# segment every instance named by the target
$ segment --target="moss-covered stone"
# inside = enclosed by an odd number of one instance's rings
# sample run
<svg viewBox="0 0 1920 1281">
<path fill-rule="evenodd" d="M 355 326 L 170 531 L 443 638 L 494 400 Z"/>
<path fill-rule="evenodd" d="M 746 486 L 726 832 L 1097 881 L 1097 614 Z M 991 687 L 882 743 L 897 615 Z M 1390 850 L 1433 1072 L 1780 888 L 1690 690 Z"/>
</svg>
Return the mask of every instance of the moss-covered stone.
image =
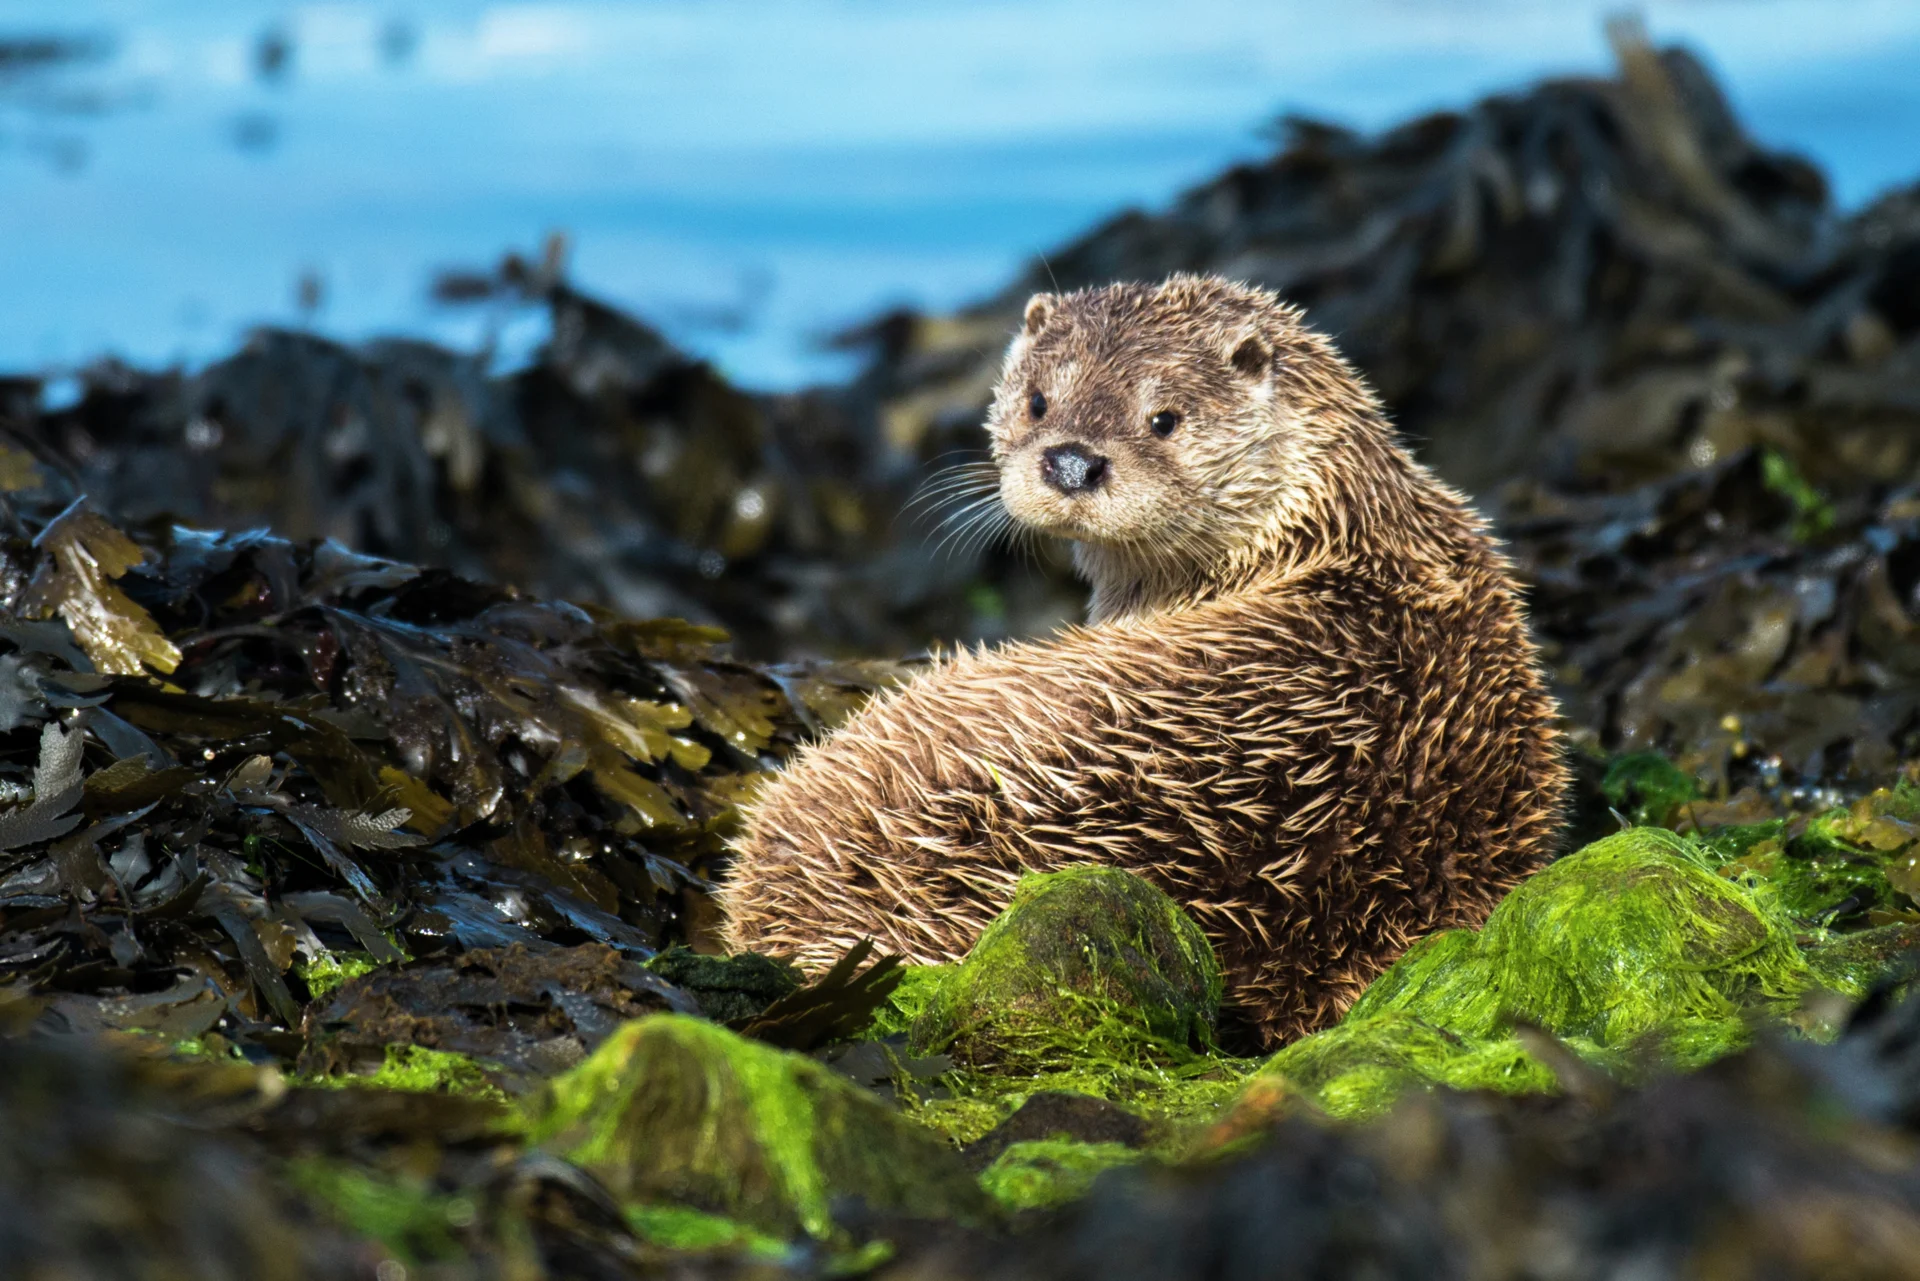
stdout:
<svg viewBox="0 0 1920 1281">
<path fill-rule="evenodd" d="M 934 1134 L 901 1118 L 873 1095 L 809 1058 L 769 1048 L 703 1020 L 663 1013 L 627 1023 L 587 1060 L 551 1084 L 545 1106 L 534 1122 L 534 1137 L 550 1150 L 592 1171 L 623 1200 L 684 1206 L 776 1234 L 828 1237 L 834 1230 L 829 1208 L 838 1197 L 858 1197 L 877 1212 L 978 1222 L 992 1215 L 991 1203 L 951 1149 Z"/>
<path fill-rule="evenodd" d="M 1754 1014 L 1785 1015 L 1814 979 L 1796 945 L 1791 922 L 1762 886 L 1745 886 L 1717 876 L 1690 842 L 1665 830 L 1635 827 L 1598 842 L 1540 871 L 1509 894 L 1478 934 L 1459 930 L 1424 941 L 1363 995 L 1349 1016 L 1355 1021 L 1398 1010 L 1465 1037 L 1499 1036 L 1517 1020 L 1534 1024 L 1557 1036 L 1614 1048 L 1692 1024 L 1738 1022 Z"/>
<path fill-rule="evenodd" d="M 1143 1153 L 1120 1143 L 1092 1143 L 1060 1139 L 1026 1141 L 1010 1145 L 980 1176 L 981 1185 L 1004 1208 L 1011 1211 L 1052 1208 L 1083 1196 L 1102 1171 L 1142 1161 Z"/>
<path fill-rule="evenodd" d="M 750 1018 L 801 987 L 803 977 L 795 967 L 774 958 L 751 953 L 728 956 L 700 954 L 685 946 L 676 946 L 660 953 L 647 963 L 647 969 L 693 995 L 708 1018 L 724 1023 Z"/>
<path fill-rule="evenodd" d="M 1373 1115 L 1385 1110 L 1408 1090 L 1438 1083 L 1459 1089 L 1491 1089 L 1508 1094 L 1552 1090 L 1557 1078 L 1513 1037 L 1464 1036 L 1402 1011 L 1392 1011 L 1369 1018 L 1349 1019 L 1323 1033 L 1305 1038 L 1278 1053 L 1263 1071 L 1275 1072 L 1307 1092 L 1327 1113 L 1341 1118 Z"/>
<path fill-rule="evenodd" d="M 1258 1076 L 1279 1076 L 1336 1117 L 1378 1114 L 1408 1088 L 1433 1084 L 1517 1092 L 1552 1089 L 1556 1077 L 1511 1034 L 1517 1023 L 1549 1032 L 1582 1058 L 1615 1071 L 1626 1070 L 1647 1049 L 1678 1067 L 1698 1066 L 1744 1045 L 1753 1019 L 1787 1017 L 1818 979 L 1797 947 L 1791 920 L 1764 887 L 1718 877 L 1694 844 L 1664 829 L 1636 828 L 1608 837 L 1544 869 L 1510 893 L 1479 932 L 1456 930 L 1424 939 L 1369 988 L 1341 1024 L 1281 1050 Z"/>
<path fill-rule="evenodd" d="M 988 927 L 963 962 L 943 975 L 912 1024 L 910 1042 L 916 1053 L 948 1052 L 961 1064 L 1031 1067 L 1141 1050 L 1156 1044 L 1181 1051 L 1210 1044 L 1222 994 L 1221 968 L 1205 935 L 1169 897 L 1138 877 L 1115 868 L 1081 867 L 1023 878 L 1008 909 Z"/>
</svg>

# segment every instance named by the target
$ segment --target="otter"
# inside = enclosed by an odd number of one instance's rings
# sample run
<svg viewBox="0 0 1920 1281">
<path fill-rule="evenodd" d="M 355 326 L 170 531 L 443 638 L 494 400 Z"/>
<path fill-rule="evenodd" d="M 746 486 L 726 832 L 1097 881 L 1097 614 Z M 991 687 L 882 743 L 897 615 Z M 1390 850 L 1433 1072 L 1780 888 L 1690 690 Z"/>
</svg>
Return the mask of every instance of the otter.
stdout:
<svg viewBox="0 0 1920 1281">
<path fill-rule="evenodd" d="M 1480 923 L 1507 889 L 1550 857 L 1566 782 L 1554 718 L 1509 567 L 1474 510 L 1399 446 L 1378 401 L 1325 337 L 1272 293 L 1216 278 L 1178 275 L 1156 286 L 1124 284 L 1032 299 L 1009 349 L 986 424 L 1003 507 L 1021 526 L 1072 540 L 1076 567 L 1091 585 L 1090 621 L 1047 639 L 951 655 L 871 704 L 776 775 L 749 808 L 721 897 L 726 943 L 820 968 L 866 937 L 918 964 L 961 958 L 1026 873 L 1097 861 L 1138 872 L 1184 905 L 1217 946 L 1232 998 L 1270 1045 L 1324 1027 L 1421 934 Z"/>
</svg>

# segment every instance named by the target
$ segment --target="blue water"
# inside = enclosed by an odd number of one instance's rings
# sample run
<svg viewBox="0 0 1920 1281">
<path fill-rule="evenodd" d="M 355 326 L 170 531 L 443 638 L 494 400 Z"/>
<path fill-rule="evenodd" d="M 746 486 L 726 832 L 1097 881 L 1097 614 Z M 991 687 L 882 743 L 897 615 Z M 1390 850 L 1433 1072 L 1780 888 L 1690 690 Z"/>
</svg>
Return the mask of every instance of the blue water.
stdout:
<svg viewBox="0 0 1920 1281">
<path fill-rule="evenodd" d="M 1025 260 L 1127 205 L 1156 206 L 1230 162 L 1264 154 L 1263 126 L 1281 112 L 1308 112 L 1369 129 L 1553 73 L 1605 71 L 1604 5 L 1560 0 L 1344 0 L 1341 4 L 1115 0 L 626 0 L 619 3 L 459 4 L 426 0 L 293 6 L 240 0 L 0 0 L 0 37 L 51 34 L 98 38 L 97 55 L 43 75 L 0 78 L 0 369 L 66 370 L 108 353 L 143 363 L 204 361 L 225 351 L 255 322 L 302 323 L 347 339 L 406 332 L 473 347 L 491 332 L 506 362 L 539 337 L 528 318 L 433 304 L 427 285 L 438 267 L 482 265 L 564 230 L 575 282 L 636 311 L 748 384 L 784 387 L 846 371 L 819 338 L 890 303 L 948 307 L 994 289 Z M 1920 4 L 1909 0 L 1695 0 L 1642 7 L 1655 39 L 1685 41 L 1706 56 L 1759 137 L 1815 157 L 1849 206 L 1920 174 Z M 319 283 L 317 307 L 298 302 L 301 277 Z M 263 46 L 288 51 L 277 69 L 262 70 Z"/>
</svg>

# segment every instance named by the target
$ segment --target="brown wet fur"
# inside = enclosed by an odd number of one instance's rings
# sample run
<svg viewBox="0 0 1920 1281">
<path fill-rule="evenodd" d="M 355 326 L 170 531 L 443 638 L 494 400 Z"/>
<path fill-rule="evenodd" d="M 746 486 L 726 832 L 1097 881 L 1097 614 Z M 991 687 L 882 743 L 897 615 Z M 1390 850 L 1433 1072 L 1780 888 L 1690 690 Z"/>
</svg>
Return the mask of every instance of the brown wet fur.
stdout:
<svg viewBox="0 0 1920 1281">
<path fill-rule="evenodd" d="M 870 706 L 771 780 L 751 809 L 722 898 L 730 946 L 773 953 L 817 971 L 862 937 L 923 964 L 961 958 L 1027 872 L 1096 861 L 1137 871 L 1183 903 L 1217 944 L 1234 998 L 1273 1043 L 1327 1026 L 1415 939 L 1438 928 L 1479 925 L 1503 892 L 1549 857 L 1566 780 L 1553 717 L 1508 566 L 1472 510 L 1398 446 L 1376 400 L 1327 341 L 1273 295 L 1210 277 L 1035 297 L 1011 347 L 988 425 L 1002 502 L 1021 525 L 1074 539 L 1076 562 L 1094 587 L 1090 622 L 1047 639 L 952 656 Z M 1046 450 L 1073 443 L 1107 460 L 1099 487 L 1070 497 L 1047 487 L 1039 467 Z M 1166 440 L 1148 427 L 1163 409 L 1180 415 Z"/>
</svg>

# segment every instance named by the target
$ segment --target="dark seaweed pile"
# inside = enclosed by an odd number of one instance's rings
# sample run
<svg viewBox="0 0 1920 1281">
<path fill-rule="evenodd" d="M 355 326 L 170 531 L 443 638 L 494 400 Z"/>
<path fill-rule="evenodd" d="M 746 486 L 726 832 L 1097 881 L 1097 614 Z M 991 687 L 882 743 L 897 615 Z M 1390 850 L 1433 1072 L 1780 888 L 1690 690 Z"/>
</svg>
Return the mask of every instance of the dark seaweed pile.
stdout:
<svg viewBox="0 0 1920 1281">
<path fill-rule="evenodd" d="M 265 527 L 296 542 L 329 538 L 360 552 L 428 564 L 537 595 L 603 605 L 629 618 L 680 617 L 726 626 L 743 652 L 770 658 L 814 653 L 898 653 L 970 629 L 963 588 L 970 570 L 943 558 L 896 519 L 920 472 L 882 446 L 872 414 L 841 393 L 751 396 L 671 347 L 647 326 L 584 295 L 546 268 L 509 256 L 496 274 L 441 282 L 451 296 L 545 309 L 552 335 L 530 368 L 497 376 L 485 357 L 397 339 L 350 348 L 307 333 L 262 329 L 238 353 L 195 374 L 143 372 L 108 362 L 84 372 L 82 398 L 68 410 L 44 412 L 37 380 L 0 381 L 0 427 L 103 510 L 134 526 Z"/>
<path fill-rule="evenodd" d="M 749 666 L 720 655 L 715 632 L 675 621 L 639 622 L 350 552 L 334 542 L 297 545 L 259 531 L 225 536 L 173 528 L 139 543 L 57 482 L 14 456 L 23 480 L 7 498 L 16 533 L 0 544 L 0 782 L 13 806 L 0 811 L 0 976 L 47 999 L 43 1022 L 79 1030 L 140 1027 L 187 1039 L 213 1030 L 285 1055 L 312 998 L 341 980 L 340 957 L 368 963 L 492 949 L 598 944 L 607 957 L 646 958 L 670 942 L 706 937 L 705 890 L 748 778 L 841 717 L 900 667 L 880 661 Z M 593 987 L 576 975 L 518 1003 L 566 1007 L 562 992 Z M 584 1019 L 585 994 L 552 1034 Z"/>
</svg>

